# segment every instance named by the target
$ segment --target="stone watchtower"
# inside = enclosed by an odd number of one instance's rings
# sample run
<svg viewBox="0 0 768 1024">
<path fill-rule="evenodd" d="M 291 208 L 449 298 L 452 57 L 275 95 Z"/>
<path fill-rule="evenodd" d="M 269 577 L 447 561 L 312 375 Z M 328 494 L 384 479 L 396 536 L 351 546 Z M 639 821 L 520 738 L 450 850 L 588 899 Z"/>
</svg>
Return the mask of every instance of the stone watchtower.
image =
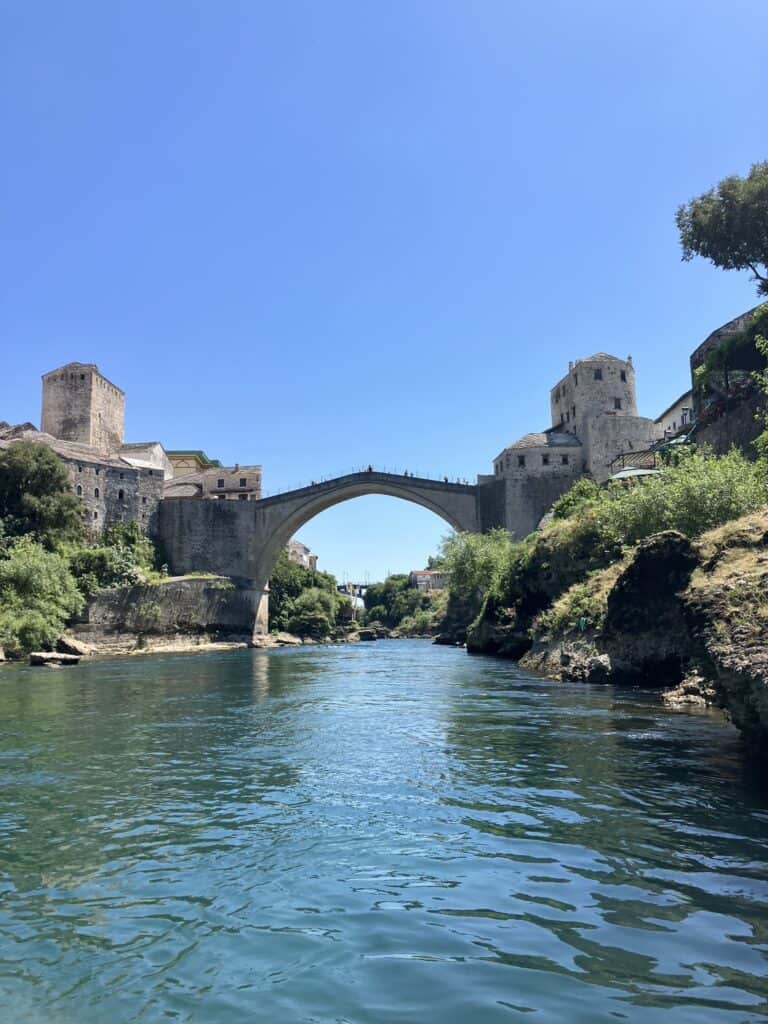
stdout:
<svg viewBox="0 0 768 1024">
<path fill-rule="evenodd" d="M 42 377 L 42 431 L 62 440 L 81 443 L 101 452 L 113 451 L 124 443 L 124 417 L 125 393 L 100 374 L 96 365 L 74 362 L 46 374 Z"/>
</svg>

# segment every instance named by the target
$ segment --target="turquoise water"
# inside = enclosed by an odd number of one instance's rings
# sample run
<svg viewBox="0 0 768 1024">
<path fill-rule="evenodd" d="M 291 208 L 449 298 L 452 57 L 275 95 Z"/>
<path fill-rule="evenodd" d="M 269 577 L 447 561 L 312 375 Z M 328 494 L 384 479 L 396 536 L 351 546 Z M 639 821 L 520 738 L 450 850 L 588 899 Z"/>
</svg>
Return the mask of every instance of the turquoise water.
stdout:
<svg viewBox="0 0 768 1024">
<path fill-rule="evenodd" d="M 652 1022 L 730 1024 L 765 1020 L 768 1013 L 768 800 L 743 767 L 736 731 L 715 717 L 669 713 L 653 694 L 535 681 L 504 661 L 469 657 L 461 651 L 410 641 L 341 647 L 113 660 L 60 671 L 7 668 L 0 672 L 0 1020 L 56 1024 L 147 1022 L 516 1022 Z"/>
</svg>

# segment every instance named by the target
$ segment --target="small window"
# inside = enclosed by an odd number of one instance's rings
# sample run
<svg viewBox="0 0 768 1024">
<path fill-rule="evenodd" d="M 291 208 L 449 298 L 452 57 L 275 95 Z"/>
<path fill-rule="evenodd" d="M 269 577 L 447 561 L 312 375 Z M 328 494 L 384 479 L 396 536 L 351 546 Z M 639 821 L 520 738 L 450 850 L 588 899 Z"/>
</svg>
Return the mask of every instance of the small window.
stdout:
<svg viewBox="0 0 768 1024">
<path fill-rule="evenodd" d="M 622 370 L 620 372 L 620 378 L 622 382 L 626 382 L 627 378 L 626 371 Z"/>
<path fill-rule="evenodd" d="M 122 480 L 124 479 L 124 474 L 125 473 L 121 472 L 119 474 L 119 479 Z"/>
<path fill-rule="evenodd" d="M 524 468 L 525 466 L 525 456 L 523 455 L 518 455 L 518 467 L 520 468 Z"/>
<path fill-rule="evenodd" d="M 244 501 L 248 500 L 248 495 L 246 494 L 239 494 L 238 496 L 239 500 Z"/>
<path fill-rule="evenodd" d="M 614 398 L 614 409 L 617 410 L 621 410 L 622 406 L 621 399 L 619 398 Z"/>
<path fill-rule="evenodd" d="M 118 492 L 118 500 L 123 501 L 124 499 L 124 492 L 121 488 Z"/>
<path fill-rule="evenodd" d="M 96 475 L 100 475 L 100 467 L 96 467 L 95 471 Z"/>
<path fill-rule="evenodd" d="M 95 511 L 93 513 L 93 518 L 94 520 L 98 519 L 98 513 L 99 512 Z"/>
<path fill-rule="evenodd" d="M 100 491 L 98 487 L 94 489 L 94 497 L 98 499 L 100 496 Z"/>
<path fill-rule="evenodd" d="M 594 380 L 601 380 L 603 379 L 602 368 L 598 368 L 594 370 Z"/>
<path fill-rule="evenodd" d="M 576 408 L 574 404 L 572 407 L 572 415 L 575 420 L 576 411 Z"/>
<path fill-rule="evenodd" d="M 569 423 L 570 423 L 570 412 L 566 412 L 566 422 Z"/>
<path fill-rule="evenodd" d="M 154 472 L 151 468 L 148 472 L 149 476 L 153 476 L 154 474 Z"/>
<path fill-rule="evenodd" d="M 83 469 L 82 465 L 78 465 L 78 472 L 82 472 L 83 470 Z"/>
<path fill-rule="evenodd" d="M 80 374 L 80 380 L 83 381 L 85 380 L 85 374 Z"/>
<path fill-rule="evenodd" d="M 82 496 L 83 490 L 81 485 L 77 485 L 76 492 L 78 496 Z"/>
<path fill-rule="evenodd" d="M 542 457 L 542 464 L 545 465 L 549 465 L 550 463 L 550 458 L 549 454 L 543 454 Z"/>
<path fill-rule="evenodd" d="M 575 373 L 574 376 L 574 385 L 577 386 L 578 384 L 578 373 Z"/>
<path fill-rule="evenodd" d="M 247 478 L 240 478 L 239 485 L 241 488 L 246 487 L 247 483 Z"/>
<path fill-rule="evenodd" d="M 562 454 L 561 457 L 561 462 L 564 466 L 569 464 L 569 455 L 567 454 Z"/>
<path fill-rule="evenodd" d="M 223 488 L 225 484 L 225 483 L 224 479 L 218 479 L 217 482 L 217 487 L 219 488 Z"/>
<path fill-rule="evenodd" d="M 146 505 L 147 503 L 147 498 L 148 497 L 144 496 L 142 498 L 142 504 Z"/>
</svg>

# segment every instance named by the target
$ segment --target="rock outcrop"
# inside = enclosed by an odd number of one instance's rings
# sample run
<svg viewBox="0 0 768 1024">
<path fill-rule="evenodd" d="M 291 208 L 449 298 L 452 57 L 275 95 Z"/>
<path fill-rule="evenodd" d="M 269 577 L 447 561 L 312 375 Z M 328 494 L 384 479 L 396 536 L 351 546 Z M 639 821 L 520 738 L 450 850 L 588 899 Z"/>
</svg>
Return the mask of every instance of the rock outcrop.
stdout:
<svg viewBox="0 0 768 1024">
<path fill-rule="evenodd" d="M 603 622 L 599 629 L 580 629 L 577 622 L 549 635 L 533 626 L 532 647 L 521 660 L 522 667 L 556 679 L 608 682 L 669 689 L 667 699 L 672 705 L 696 704 L 717 705 L 726 711 L 753 752 L 768 757 L 768 512 L 745 517 L 709 532 L 693 543 L 680 533 L 668 531 L 643 540 L 607 590 Z"/>
</svg>

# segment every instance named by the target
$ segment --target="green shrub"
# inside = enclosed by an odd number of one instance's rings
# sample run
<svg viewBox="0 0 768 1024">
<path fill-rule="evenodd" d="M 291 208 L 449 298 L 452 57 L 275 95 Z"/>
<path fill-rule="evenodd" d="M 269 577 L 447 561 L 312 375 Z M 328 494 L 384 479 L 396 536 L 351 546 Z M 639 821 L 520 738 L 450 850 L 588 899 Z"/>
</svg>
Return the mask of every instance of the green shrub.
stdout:
<svg viewBox="0 0 768 1024">
<path fill-rule="evenodd" d="M 80 590 L 87 597 L 101 590 L 126 585 L 132 585 L 143 581 L 144 577 L 142 570 L 134 561 L 133 553 L 126 548 L 118 547 L 96 547 L 79 549 L 69 557 L 70 568 Z"/>
<path fill-rule="evenodd" d="M 37 648 L 50 648 L 60 636 L 67 619 L 81 610 L 84 602 L 65 557 L 47 551 L 29 537 L 22 537 L 11 543 L 4 558 L 0 559 L 0 644 L 11 656 L 19 656 Z"/>
<path fill-rule="evenodd" d="M 768 489 L 765 471 L 759 463 L 750 462 L 739 451 L 733 450 L 726 455 L 715 457 L 706 452 L 689 452 L 680 456 L 676 465 L 665 466 L 657 475 L 642 478 L 630 487 L 616 484 L 610 486 L 603 501 L 609 522 L 625 543 L 633 544 L 654 533 L 667 529 L 675 529 L 693 538 L 710 529 L 760 508 L 768 502 Z"/>
<path fill-rule="evenodd" d="M 592 479 L 585 477 L 580 477 L 568 491 L 555 501 L 552 507 L 552 512 L 554 520 L 566 519 L 574 517 L 599 500 L 601 492 L 598 484 Z"/>
</svg>

